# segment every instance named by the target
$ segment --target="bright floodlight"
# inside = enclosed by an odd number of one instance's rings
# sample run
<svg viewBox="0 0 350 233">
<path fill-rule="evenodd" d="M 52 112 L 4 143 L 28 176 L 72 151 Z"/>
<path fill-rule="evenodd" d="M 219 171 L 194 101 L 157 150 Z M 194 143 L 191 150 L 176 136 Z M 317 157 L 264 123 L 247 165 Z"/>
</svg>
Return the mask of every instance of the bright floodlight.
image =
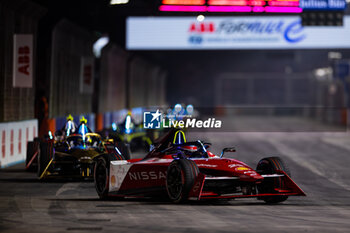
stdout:
<svg viewBox="0 0 350 233">
<path fill-rule="evenodd" d="M 107 45 L 109 41 L 109 37 L 105 37 L 107 36 L 99 38 L 94 44 L 93 47 L 93 52 L 94 54 L 98 59 L 101 55 L 101 50 Z"/>
<path fill-rule="evenodd" d="M 198 15 L 197 17 L 197 21 L 201 22 L 202 21 L 205 19 L 204 15 Z"/>
<path fill-rule="evenodd" d="M 130 1 L 128 0 L 110 0 L 110 5 L 122 4 L 126 4 Z"/>
<path fill-rule="evenodd" d="M 174 108 L 175 112 L 178 113 L 182 110 L 182 108 L 181 104 L 176 104 Z"/>
<path fill-rule="evenodd" d="M 189 106 L 188 104 L 186 108 L 187 114 L 192 115 L 194 109 L 193 105 L 190 104 Z"/>
</svg>

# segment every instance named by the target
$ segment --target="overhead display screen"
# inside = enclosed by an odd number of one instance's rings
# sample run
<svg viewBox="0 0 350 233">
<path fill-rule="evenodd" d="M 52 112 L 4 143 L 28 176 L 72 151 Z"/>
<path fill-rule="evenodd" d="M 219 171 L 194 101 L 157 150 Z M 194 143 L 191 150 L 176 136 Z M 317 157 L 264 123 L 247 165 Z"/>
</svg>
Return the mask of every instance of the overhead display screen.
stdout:
<svg viewBox="0 0 350 233">
<path fill-rule="evenodd" d="M 127 49 L 134 50 L 192 50 L 225 49 L 305 49 L 350 48 L 350 16 L 344 16 L 344 25 L 341 27 L 329 27 L 325 26 L 309 27 L 302 27 L 300 16 L 257 16 L 211 17 L 207 16 L 203 21 L 198 21 L 196 17 L 129 17 L 127 20 L 126 45 Z"/>
<path fill-rule="evenodd" d="M 263 12 L 270 13 L 300 13 L 303 11 L 299 6 L 299 0 L 163 0 L 162 4 L 159 8 L 160 11 L 181 12 L 254 12 L 259 13 Z"/>
</svg>

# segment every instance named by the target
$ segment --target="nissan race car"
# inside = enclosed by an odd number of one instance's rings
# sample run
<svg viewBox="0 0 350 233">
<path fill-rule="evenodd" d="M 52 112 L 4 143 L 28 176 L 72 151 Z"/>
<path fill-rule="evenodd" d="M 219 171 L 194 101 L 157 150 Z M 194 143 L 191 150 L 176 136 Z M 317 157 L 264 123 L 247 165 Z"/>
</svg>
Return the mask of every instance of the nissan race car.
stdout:
<svg viewBox="0 0 350 233">
<path fill-rule="evenodd" d="M 220 156 L 216 156 L 209 151 L 210 144 L 200 141 L 186 142 L 183 131 L 170 130 L 143 159 L 120 160 L 111 155 L 104 155 L 96 157 L 94 178 L 96 191 L 101 199 L 112 197 L 161 197 L 167 197 L 172 201 L 177 203 L 189 200 L 222 199 L 249 198 L 256 198 L 267 203 L 277 203 L 285 201 L 290 196 L 305 196 L 304 192 L 298 187 L 290 177 L 291 173 L 281 158 L 275 157 L 263 158 L 257 165 L 257 170 L 253 169 L 241 161 L 223 157 L 225 152 L 235 152 L 234 148 L 225 148 Z"/>
<path fill-rule="evenodd" d="M 31 161 L 26 165 L 29 166 L 35 161 L 37 165 L 38 176 L 40 179 L 52 177 L 85 178 L 92 178 L 93 170 L 93 159 L 98 156 L 106 154 L 113 156 L 117 159 L 124 158 L 129 158 L 129 154 L 126 147 L 119 143 L 114 144 L 113 140 L 102 140 L 100 135 L 92 132 L 86 125 L 86 119 L 84 118 L 79 126 L 77 131 L 67 131 L 64 136 L 60 132 L 56 132 L 55 138 L 51 137 L 41 141 L 37 140 L 29 144 L 32 147 L 28 147 L 27 156 L 27 161 Z M 121 155 L 121 150 L 123 153 L 123 158 Z"/>
</svg>

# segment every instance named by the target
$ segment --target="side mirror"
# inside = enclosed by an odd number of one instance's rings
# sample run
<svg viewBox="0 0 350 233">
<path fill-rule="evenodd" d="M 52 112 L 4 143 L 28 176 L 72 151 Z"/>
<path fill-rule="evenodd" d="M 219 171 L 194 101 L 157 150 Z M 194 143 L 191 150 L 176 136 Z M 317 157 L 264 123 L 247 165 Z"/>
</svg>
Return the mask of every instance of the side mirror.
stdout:
<svg viewBox="0 0 350 233">
<path fill-rule="evenodd" d="M 225 148 L 223 149 L 221 154 L 220 157 L 221 159 L 223 157 L 225 152 L 236 152 L 236 149 L 233 147 L 228 147 L 230 148 Z"/>
</svg>

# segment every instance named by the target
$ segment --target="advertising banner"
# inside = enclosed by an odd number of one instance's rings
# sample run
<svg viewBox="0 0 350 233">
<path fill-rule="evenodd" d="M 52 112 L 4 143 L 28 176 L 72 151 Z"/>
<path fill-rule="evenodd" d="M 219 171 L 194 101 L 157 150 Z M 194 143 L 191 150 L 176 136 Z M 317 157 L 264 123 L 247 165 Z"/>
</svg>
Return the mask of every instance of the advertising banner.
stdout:
<svg viewBox="0 0 350 233">
<path fill-rule="evenodd" d="M 94 58 L 92 57 L 82 57 L 81 59 L 80 78 L 80 93 L 91 94 L 93 93 L 94 87 Z"/>
<path fill-rule="evenodd" d="M 33 71 L 33 34 L 15 34 L 13 38 L 13 46 L 14 44 L 13 53 L 13 87 L 19 87 L 30 88 L 32 87 Z"/>
<path fill-rule="evenodd" d="M 300 17 L 296 16 L 269 16 L 257 17 L 253 16 L 251 17 L 207 17 L 202 21 L 197 21 L 196 17 L 129 17 L 127 20 L 127 30 L 126 47 L 130 50 L 180 50 L 231 49 L 346 49 L 350 48 L 350 17 L 344 17 L 344 26 L 334 27 L 312 26 L 302 27 Z"/>
</svg>

